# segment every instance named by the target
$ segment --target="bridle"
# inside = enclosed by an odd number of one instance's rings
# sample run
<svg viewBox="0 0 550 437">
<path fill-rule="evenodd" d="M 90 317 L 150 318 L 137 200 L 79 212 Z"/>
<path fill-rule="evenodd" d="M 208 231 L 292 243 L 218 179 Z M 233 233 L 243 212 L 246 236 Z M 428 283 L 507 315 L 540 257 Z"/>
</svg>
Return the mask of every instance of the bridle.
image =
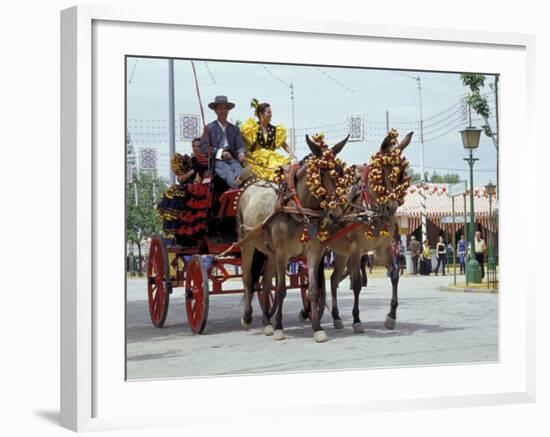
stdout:
<svg viewBox="0 0 550 437">
<path fill-rule="evenodd" d="M 309 224 L 311 218 L 317 219 L 323 217 L 324 213 L 324 209 L 313 209 L 303 207 L 301 200 L 296 189 L 296 175 L 303 165 L 299 163 L 293 163 L 290 167 L 286 175 L 285 182 L 278 191 L 277 202 L 276 200 L 275 211 L 278 212 L 288 214 L 296 214 L 302 216 L 304 222 Z"/>
</svg>

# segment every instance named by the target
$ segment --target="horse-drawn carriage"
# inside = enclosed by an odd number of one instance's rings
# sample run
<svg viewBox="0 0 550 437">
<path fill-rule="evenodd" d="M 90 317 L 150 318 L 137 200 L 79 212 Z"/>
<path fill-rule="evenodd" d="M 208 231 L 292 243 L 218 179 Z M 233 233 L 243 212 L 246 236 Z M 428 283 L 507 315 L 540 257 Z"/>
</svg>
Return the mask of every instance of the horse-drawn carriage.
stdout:
<svg viewBox="0 0 550 437">
<path fill-rule="evenodd" d="M 206 327 L 211 295 L 243 293 L 242 283 L 236 288 L 227 288 L 230 280 L 243 277 L 238 271 L 241 265 L 240 249 L 232 244 L 237 241 L 236 224 L 236 201 L 241 189 L 229 189 L 221 193 L 209 185 L 207 230 L 202 240 L 195 245 L 187 246 L 178 245 L 173 239 L 167 239 L 157 236 L 151 240 L 147 265 L 147 283 L 149 314 L 154 327 L 160 328 L 164 326 L 168 312 L 170 296 L 175 288 L 184 288 L 185 304 L 189 327 L 194 333 L 201 334 Z M 307 302 L 308 277 L 306 265 L 302 259 L 296 259 L 292 270 L 287 273 L 287 288 L 300 289 L 304 306 Z M 257 292 L 258 300 L 261 306 L 266 305 L 269 313 L 273 314 L 275 310 L 275 293 L 273 288 L 268 295 L 267 302 L 263 297 L 263 293 Z M 217 184 L 215 180 L 207 184 Z"/>
<path fill-rule="evenodd" d="M 190 327 L 194 333 L 202 333 L 206 325 L 210 295 L 244 292 L 244 311 L 240 323 L 247 329 L 252 321 L 251 301 L 255 290 L 263 313 L 264 333 L 278 340 L 283 339 L 282 308 L 287 289 L 297 288 L 301 291 L 303 306 L 300 316 L 311 321 L 316 343 L 328 340 L 321 324 L 326 302 L 325 279 L 322 265 L 325 252 L 329 247 L 336 253 L 336 266 L 331 278 L 332 316 L 335 329 L 343 328 L 337 305 L 336 293 L 344 266 L 350 269 L 354 291 L 353 328 L 356 333 L 363 332 L 358 303 L 360 290 L 359 269 L 361 254 L 371 248 L 370 238 L 384 245 L 387 269 L 392 283 L 392 301 L 385 325 L 389 330 L 395 327 L 399 275 L 395 266 L 395 247 L 400 234 L 393 215 L 402 202 L 411 179 L 405 174 L 408 163 L 400 153 L 411 142 L 411 132 L 398 144 L 396 131 L 391 131 L 384 140 L 379 151 L 359 173 L 355 166 L 349 166 L 335 157 L 347 142 L 348 137 L 331 148 L 324 144 L 322 136 L 313 142 L 306 134 L 306 141 L 312 153 L 310 157 L 281 171 L 275 179 L 275 185 L 261 181 L 244 190 L 234 189 L 216 193 L 216 182 L 209 185 L 206 218 L 208 224 L 206 234 L 197 245 L 189 247 L 165 243 L 162 238 L 154 238 L 151 244 L 147 270 L 150 319 L 156 327 L 162 327 L 166 319 L 170 295 L 175 287 L 184 287 L 186 309 Z M 242 278 L 243 288 L 229 290 L 223 286 L 232 278 Z M 226 265 L 243 266 L 243 275 L 229 273 Z M 294 262 L 299 266 L 295 272 L 288 273 L 288 264 Z"/>
</svg>

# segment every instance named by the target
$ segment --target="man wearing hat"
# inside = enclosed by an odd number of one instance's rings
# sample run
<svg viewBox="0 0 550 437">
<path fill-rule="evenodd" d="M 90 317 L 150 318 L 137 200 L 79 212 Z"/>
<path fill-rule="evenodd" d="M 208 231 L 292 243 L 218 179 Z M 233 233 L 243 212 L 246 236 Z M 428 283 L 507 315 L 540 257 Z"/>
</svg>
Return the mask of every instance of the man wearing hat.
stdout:
<svg viewBox="0 0 550 437">
<path fill-rule="evenodd" d="M 418 263 L 422 249 L 420 242 L 418 241 L 414 235 L 412 235 L 411 238 L 409 248 L 411 253 L 411 257 L 413 274 L 416 275 L 418 274 Z"/>
<path fill-rule="evenodd" d="M 236 104 L 229 102 L 227 96 L 216 96 L 214 101 L 208 104 L 210 109 L 214 110 L 217 116 L 216 120 L 207 125 L 207 137 L 203 136 L 200 144 L 202 153 L 207 154 L 209 144 L 211 149 L 215 173 L 220 177 L 225 180 L 230 187 L 234 188 L 238 187 L 241 181 L 239 177 L 243 171 L 242 163 L 245 161 L 245 147 L 238 127 L 228 122 L 227 118 L 229 110 L 233 109 Z"/>
</svg>

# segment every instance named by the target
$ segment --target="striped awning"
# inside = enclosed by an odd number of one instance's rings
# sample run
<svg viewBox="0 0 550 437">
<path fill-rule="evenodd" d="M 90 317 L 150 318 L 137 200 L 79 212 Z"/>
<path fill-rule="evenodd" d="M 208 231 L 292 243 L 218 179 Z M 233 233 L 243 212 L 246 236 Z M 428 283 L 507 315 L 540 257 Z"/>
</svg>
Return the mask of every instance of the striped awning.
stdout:
<svg viewBox="0 0 550 437">
<path fill-rule="evenodd" d="M 442 229 L 448 228 L 451 231 L 452 224 L 442 223 L 441 218 L 447 216 L 452 216 L 452 198 L 447 195 L 447 184 L 440 184 L 427 183 L 421 186 L 420 184 L 413 185 L 408 189 L 404 204 L 397 210 L 396 215 L 399 217 L 407 217 L 410 231 L 421 225 L 422 201 L 422 197 L 425 197 L 427 219 Z M 496 224 L 495 213 L 499 210 L 494 196 L 490 205 L 489 196 L 485 191 L 484 187 L 474 187 L 474 210 L 475 220 L 485 227 L 489 227 L 490 224 L 494 230 Z M 458 219 L 464 216 L 465 212 L 469 221 L 470 203 L 468 195 L 465 207 L 463 195 L 455 198 L 455 216 L 460 223 L 455 223 L 457 230 L 462 227 L 463 220 Z M 493 214 L 493 222 L 489 224 L 490 207 L 491 206 Z"/>
</svg>

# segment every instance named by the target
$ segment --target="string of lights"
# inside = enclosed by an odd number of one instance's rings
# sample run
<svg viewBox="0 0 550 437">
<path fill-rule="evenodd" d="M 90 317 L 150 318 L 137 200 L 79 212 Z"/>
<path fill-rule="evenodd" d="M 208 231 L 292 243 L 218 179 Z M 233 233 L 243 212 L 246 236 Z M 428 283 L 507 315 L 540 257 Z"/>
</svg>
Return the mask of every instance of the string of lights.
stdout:
<svg viewBox="0 0 550 437">
<path fill-rule="evenodd" d="M 355 90 L 354 90 L 347 86 L 339 80 L 334 77 L 325 71 L 320 68 L 317 67 L 317 70 L 334 82 L 351 93 L 355 93 Z"/>
<path fill-rule="evenodd" d="M 462 105 L 462 100 L 459 98 L 457 102 L 441 111 L 429 117 L 424 118 L 422 122 L 426 122 L 439 117 L 451 111 L 455 110 L 456 107 Z"/>
<path fill-rule="evenodd" d="M 442 167 L 438 167 L 424 166 L 425 171 L 426 170 L 443 171 L 448 171 L 461 172 L 465 173 L 469 171 L 469 169 L 467 168 L 456 168 Z M 496 173 L 496 170 L 488 169 L 480 169 L 474 168 L 474 172 L 492 173 Z M 420 165 L 413 164 L 409 164 L 409 167 L 416 168 L 420 168 Z"/>
<path fill-rule="evenodd" d="M 216 85 L 216 82 L 209 66 L 208 62 L 206 61 L 204 61 L 204 65 L 205 65 L 211 79 L 214 85 Z"/>
<path fill-rule="evenodd" d="M 322 132 L 320 131 L 327 133 L 324 131 L 328 128 L 331 128 L 337 126 L 346 126 L 347 128 L 347 122 L 337 122 L 339 123 L 334 123 L 317 126 L 304 128 L 296 128 L 296 132 L 307 132 L 311 131 Z"/>
<path fill-rule="evenodd" d="M 128 80 L 128 84 L 132 83 L 133 78 L 136 68 L 138 62 L 138 58 L 136 58 L 129 76 Z"/>
<path fill-rule="evenodd" d="M 462 116 L 462 111 L 459 109 L 442 118 L 432 123 L 428 124 L 424 124 L 424 129 L 429 131 L 431 127 L 439 125 L 449 120 L 450 119 L 454 119 L 463 117 Z"/>
<path fill-rule="evenodd" d="M 399 75 L 406 77 L 410 79 L 417 80 L 417 76 L 416 76 L 402 72 L 403 71 L 396 71 L 394 70 L 393 72 Z"/>
<path fill-rule="evenodd" d="M 273 71 L 263 64 L 259 64 L 265 71 L 278 81 L 284 84 L 285 86 L 290 87 L 290 84 L 281 78 L 273 72 Z"/>
<path fill-rule="evenodd" d="M 432 122 L 424 125 L 424 138 L 426 142 L 434 141 L 454 132 L 465 124 L 464 101 L 462 97 L 456 103 L 429 117 L 423 121 L 432 120 Z M 168 124 L 168 119 L 147 119 L 129 118 L 127 122 L 128 128 L 131 133 L 138 136 L 143 141 L 148 137 L 157 138 L 167 134 L 155 131 L 166 131 Z M 327 135 L 337 135 L 346 134 L 349 129 L 348 120 L 335 123 L 331 123 L 310 127 L 295 128 L 296 138 L 318 132 L 323 132 Z M 366 126 L 364 136 L 373 140 L 377 140 L 386 133 L 386 121 L 368 119 L 363 121 Z M 392 122 L 391 126 L 396 126 L 401 130 L 411 130 L 416 131 L 418 127 L 418 121 L 400 121 Z M 490 92 L 485 95 L 489 103 L 491 113 L 494 113 L 494 97 Z M 285 81 L 280 78 L 265 66 L 261 65 L 267 72 L 280 82 L 286 85 Z M 474 118 L 473 121 L 485 122 L 482 118 Z M 413 142 L 419 141 L 415 138 Z"/>
<path fill-rule="evenodd" d="M 466 122 L 461 118 L 455 118 L 437 127 L 427 131 L 424 131 L 424 134 L 425 138 L 430 138 L 431 135 L 435 133 L 439 132 L 457 124 L 457 123 L 461 124 Z"/>
<path fill-rule="evenodd" d="M 458 124 L 453 125 L 453 126 L 444 132 L 437 135 L 433 137 L 424 139 L 424 142 L 431 142 L 446 136 L 450 134 L 451 133 L 455 133 L 463 126 L 463 122 L 458 122 Z"/>
</svg>

